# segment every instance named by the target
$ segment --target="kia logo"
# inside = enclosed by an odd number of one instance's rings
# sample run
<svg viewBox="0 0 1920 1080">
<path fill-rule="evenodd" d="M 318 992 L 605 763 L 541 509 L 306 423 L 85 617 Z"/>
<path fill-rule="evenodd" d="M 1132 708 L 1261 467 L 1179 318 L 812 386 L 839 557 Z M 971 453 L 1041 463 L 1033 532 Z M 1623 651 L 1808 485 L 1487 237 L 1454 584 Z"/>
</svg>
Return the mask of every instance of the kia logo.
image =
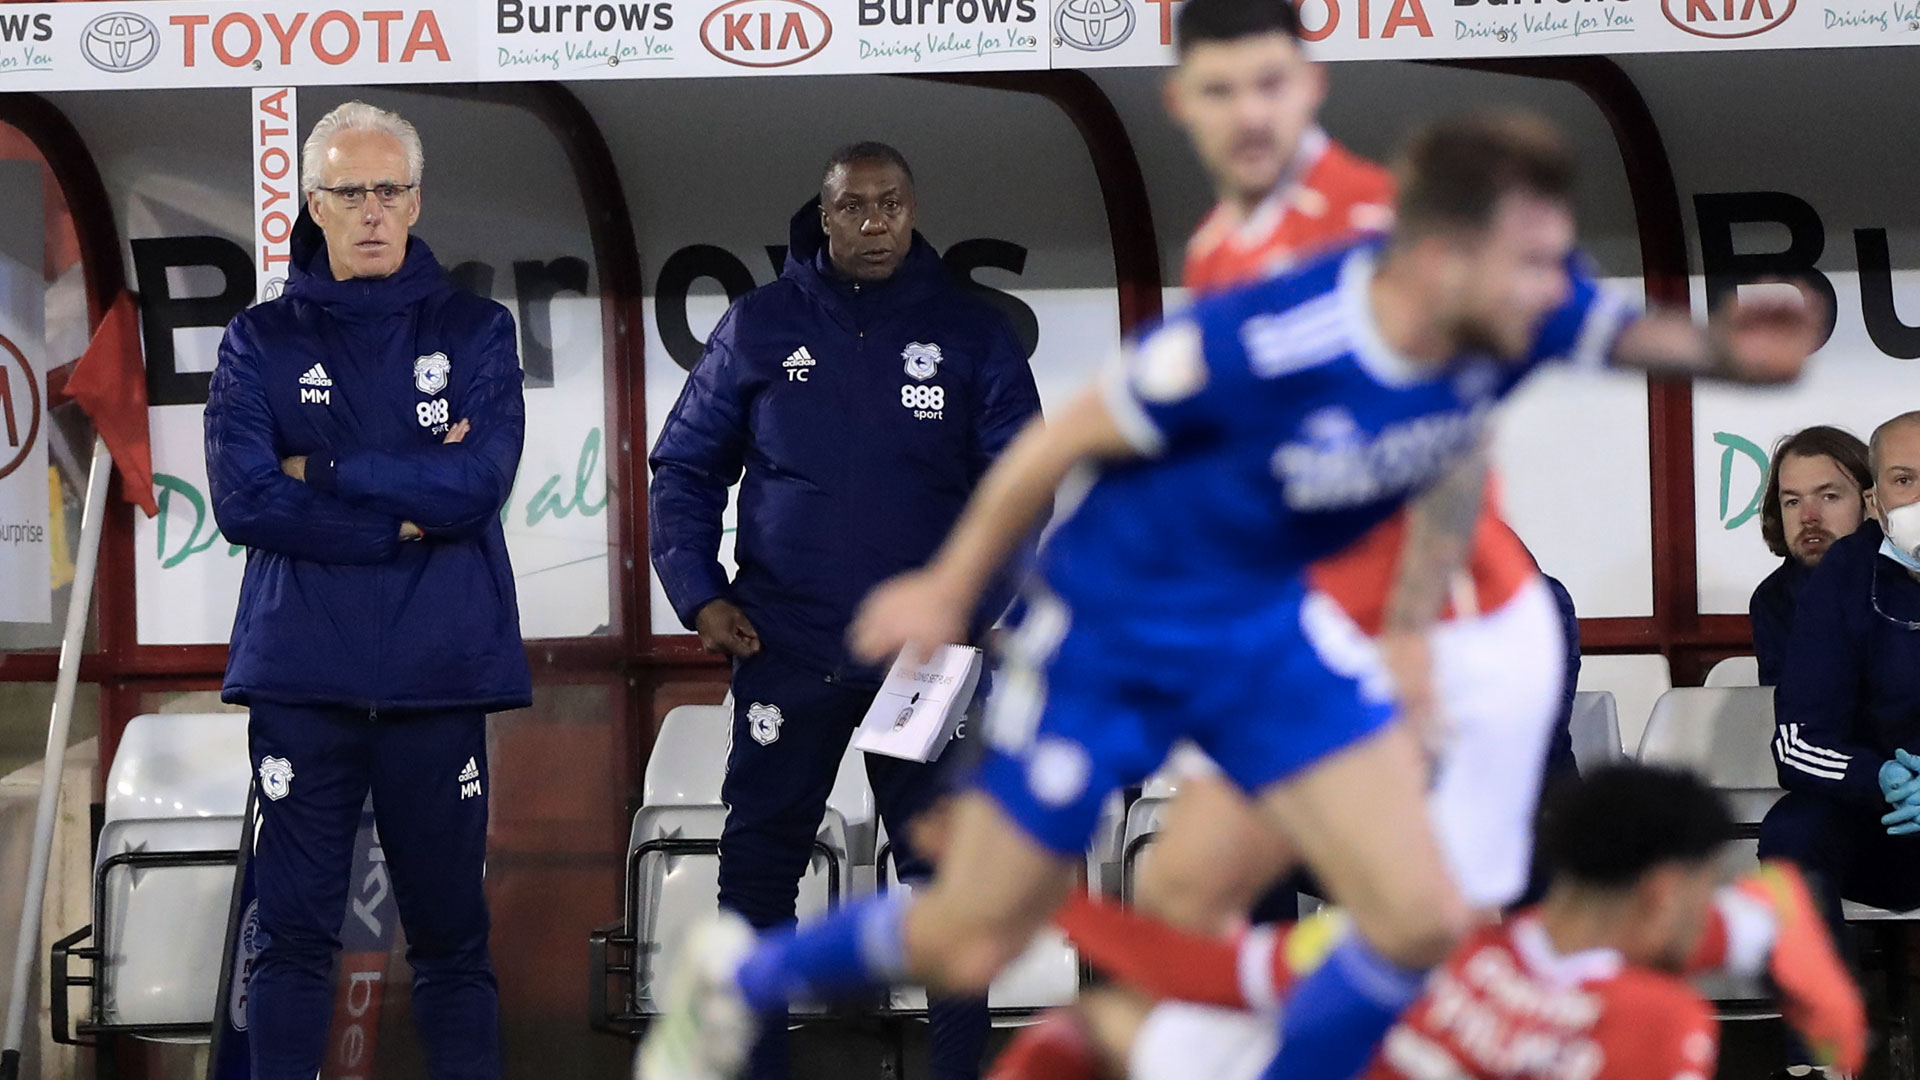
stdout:
<svg viewBox="0 0 1920 1080">
<path fill-rule="evenodd" d="M 779 67 L 799 63 L 820 53 L 832 36 L 832 22 L 822 10 L 806 0 L 732 0 L 713 10 L 701 24 L 700 35 L 703 45 L 716 57 L 737 65 L 760 68 Z"/>
<path fill-rule="evenodd" d="M 1783 23 L 1794 11 L 1797 0 L 1662 0 L 1663 14 L 1679 29 L 1698 36 L 1722 39 L 1742 38 L 1760 34 Z"/>
<path fill-rule="evenodd" d="M 40 390 L 35 375 L 21 351 L 4 336 L 0 336 L 0 479 L 4 479 L 21 465 L 34 446 L 39 433 L 41 408 Z"/>
<path fill-rule="evenodd" d="M 82 55 L 93 66 L 108 73 L 123 74 L 143 68 L 157 56 L 160 45 L 156 24 L 138 14 L 119 12 L 96 17 L 84 29 L 81 38 Z"/>
</svg>

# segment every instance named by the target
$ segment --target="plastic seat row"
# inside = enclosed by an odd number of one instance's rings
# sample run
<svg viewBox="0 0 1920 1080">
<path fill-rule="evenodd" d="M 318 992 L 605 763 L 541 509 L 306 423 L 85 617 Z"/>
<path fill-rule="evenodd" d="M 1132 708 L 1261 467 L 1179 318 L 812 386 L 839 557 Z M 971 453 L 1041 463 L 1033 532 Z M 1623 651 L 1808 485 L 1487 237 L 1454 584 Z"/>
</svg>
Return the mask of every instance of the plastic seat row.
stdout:
<svg viewBox="0 0 1920 1080">
<path fill-rule="evenodd" d="M 731 727 L 731 707 L 724 705 L 675 707 L 664 720 L 646 771 L 642 806 L 635 815 L 628 848 L 622 919 L 594 931 L 590 939 L 590 1016 L 596 1028 L 623 1033 L 656 1011 L 656 984 L 672 968 L 688 930 L 717 911 L 719 842 L 727 811 L 720 798 Z M 849 751 L 842 761 L 800 890 L 796 911 L 802 923 L 833 909 L 850 897 L 900 886 L 859 751 Z M 1070 1001 L 1079 989 L 1079 964 L 1064 938 L 1045 936 L 993 986 L 989 1003 L 1000 1016 L 1022 1015 Z M 888 1012 L 911 1014 L 925 1009 L 923 992 L 901 990 L 889 1001 Z"/>
</svg>

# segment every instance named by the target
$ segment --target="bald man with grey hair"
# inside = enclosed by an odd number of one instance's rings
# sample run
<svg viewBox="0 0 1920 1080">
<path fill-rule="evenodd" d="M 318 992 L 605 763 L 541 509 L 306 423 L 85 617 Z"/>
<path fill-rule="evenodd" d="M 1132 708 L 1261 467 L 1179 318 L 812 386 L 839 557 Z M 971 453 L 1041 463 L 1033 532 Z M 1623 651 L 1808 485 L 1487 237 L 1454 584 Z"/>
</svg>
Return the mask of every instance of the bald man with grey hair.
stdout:
<svg viewBox="0 0 1920 1080">
<path fill-rule="evenodd" d="M 1884 422 L 1874 429 L 1869 442 L 1869 462 L 1877 487 L 1883 456 L 1883 448 L 1891 435 L 1903 431 L 1920 429 L 1920 410 L 1914 410 L 1896 416 Z"/>
<path fill-rule="evenodd" d="M 1805 583 L 1787 646 L 1775 699 L 1776 729 L 1773 747 L 1778 777 L 1787 794 L 1769 811 L 1762 825 L 1759 854 L 1794 861 L 1815 884 L 1830 927 L 1837 936 L 1842 930 L 1842 898 L 1899 911 L 1920 906 L 1920 722 L 1920 411 L 1903 413 L 1874 429 L 1869 445 L 1872 486 L 1866 493 L 1870 516 L 1856 531 L 1835 541 Z"/>
</svg>

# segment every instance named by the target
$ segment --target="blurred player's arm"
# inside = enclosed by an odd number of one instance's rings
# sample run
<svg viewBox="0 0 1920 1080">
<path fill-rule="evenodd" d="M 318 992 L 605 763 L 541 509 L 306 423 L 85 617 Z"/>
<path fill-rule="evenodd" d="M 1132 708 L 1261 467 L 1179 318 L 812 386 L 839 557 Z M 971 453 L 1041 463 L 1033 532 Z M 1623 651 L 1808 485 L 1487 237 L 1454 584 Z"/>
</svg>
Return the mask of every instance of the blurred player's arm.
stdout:
<svg viewBox="0 0 1920 1080">
<path fill-rule="evenodd" d="M 1575 253 L 1566 264 L 1569 289 L 1566 301 L 1542 326 L 1535 345 L 1537 359 L 1565 359 L 1577 367 L 1623 366 L 1652 374 L 1758 384 L 1783 383 L 1797 378 L 1809 354 L 1820 342 L 1828 313 L 1827 301 L 1805 288 L 1778 287 L 1744 299 L 1730 295 L 1713 313 L 1705 326 L 1696 324 L 1685 309 L 1641 311 L 1639 305 L 1598 279 L 1585 258 Z"/>
<path fill-rule="evenodd" d="M 1772 384 L 1795 380 L 1808 356 L 1817 345 L 1823 322 L 1823 303 L 1810 293 L 1802 292 L 1800 296 L 1772 295 L 1746 300 L 1729 299 L 1716 311 L 1706 328 L 1696 325 L 1684 313 L 1669 311 L 1652 312 L 1623 329 L 1613 353 L 1613 364 L 1657 373 L 1753 384 Z"/>
<path fill-rule="evenodd" d="M 876 589 L 863 604 L 848 635 L 855 655 L 871 662 L 884 661 L 907 645 L 926 650 L 964 638 L 967 620 L 995 575 L 1051 508 L 1054 492 L 1075 468 L 1085 463 L 1133 457 L 1137 454 L 1098 388 L 1083 392 L 1051 421 L 1032 420 L 984 475 L 946 541 L 924 569 L 899 576 Z"/>
<path fill-rule="evenodd" d="M 969 467 L 970 479 L 976 481 L 985 476 L 1023 431 L 1041 416 L 1041 403 L 1025 351 L 1003 320 L 989 336 L 989 347 L 979 370 L 978 396 L 981 404 L 974 414 Z M 966 640 L 981 645 L 987 630 L 1003 615 L 1016 593 L 1025 570 L 1030 567 L 1040 530 L 1035 526 L 1024 535 L 999 572 L 985 586 Z M 1045 509 L 1038 517 L 1050 516 Z"/>
</svg>

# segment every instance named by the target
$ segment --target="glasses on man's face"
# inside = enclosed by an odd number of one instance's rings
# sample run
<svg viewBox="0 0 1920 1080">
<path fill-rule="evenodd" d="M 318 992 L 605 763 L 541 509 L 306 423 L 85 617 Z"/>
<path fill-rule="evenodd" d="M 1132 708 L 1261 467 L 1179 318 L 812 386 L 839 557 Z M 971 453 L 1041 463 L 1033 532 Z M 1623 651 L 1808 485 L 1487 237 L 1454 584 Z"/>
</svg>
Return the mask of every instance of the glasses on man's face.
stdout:
<svg viewBox="0 0 1920 1080">
<path fill-rule="evenodd" d="M 390 209 L 397 207 L 405 197 L 417 188 L 419 184 L 405 184 L 382 183 L 370 186 L 360 185 L 347 185 L 316 188 L 332 195 L 347 209 L 360 209 L 370 193 L 377 199 L 382 207 Z"/>
</svg>

